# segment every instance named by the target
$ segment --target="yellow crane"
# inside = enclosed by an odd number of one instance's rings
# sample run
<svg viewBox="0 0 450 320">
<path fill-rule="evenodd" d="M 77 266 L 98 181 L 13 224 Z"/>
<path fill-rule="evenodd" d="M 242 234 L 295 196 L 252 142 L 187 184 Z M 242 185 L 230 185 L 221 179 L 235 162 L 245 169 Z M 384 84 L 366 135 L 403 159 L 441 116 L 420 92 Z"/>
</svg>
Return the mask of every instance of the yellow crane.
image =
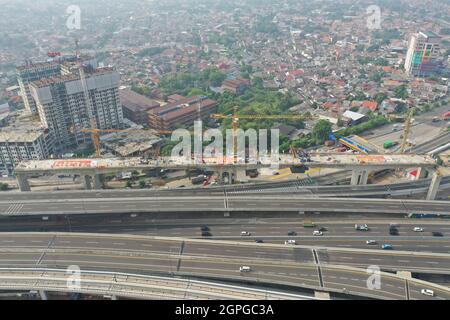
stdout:
<svg viewBox="0 0 450 320">
<path fill-rule="evenodd" d="M 400 146 L 400 150 L 399 150 L 401 154 L 405 153 L 406 149 L 408 145 L 408 141 L 411 130 L 411 128 L 413 124 L 413 120 L 429 120 L 438 121 L 443 120 L 443 116 L 420 116 L 420 114 L 417 118 L 413 118 L 414 114 L 417 109 L 415 108 L 410 108 L 407 113 L 406 116 L 400 116 L 396 115 L 394 116 L 390 116 L 391 121 L 392 120 L 404 120 L 404 125 L 403 136 L 402 141 Z"/>
<path fill-rule="evenodd" d="M 402 155 L 405 151 L 408 143 L 408 139 L 412 123 L 412 118 L 414 114 L 415 109 L 413 108 L 412 108 L 408 111 L 407 116 L 405 122 L 405 126 L 403 134 L 403 138 L 402 142 L 400 146 L 400 152 Z"/>
<path fill-rule="evenodd" d="M 237 163 L 237 132 L 238 128 L 239 120 L 247 119 L 256 120 L 276 120 L 287 119 L 304 120 L 313 119 L 318 118 L 309 114 L 307 115 L 239 115 L 237 105 L 234 108 L 233 114 L 229 115 L 221 114 L 211 114 L 210 117 L 214 119 L 232 119 L 233 140 L 233 144 L 234 150 L 233 149 L 234 157 L 234 162 Z"/>
</svg>

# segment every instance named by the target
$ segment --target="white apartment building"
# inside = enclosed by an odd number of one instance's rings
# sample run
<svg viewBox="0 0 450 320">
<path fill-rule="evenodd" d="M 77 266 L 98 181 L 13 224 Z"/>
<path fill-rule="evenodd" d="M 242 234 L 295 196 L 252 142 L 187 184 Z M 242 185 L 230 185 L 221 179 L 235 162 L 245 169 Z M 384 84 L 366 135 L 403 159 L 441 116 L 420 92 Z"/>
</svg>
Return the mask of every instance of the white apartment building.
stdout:
<svg viewBox="0 0 450 320">
<path fill-rule="evenodd" d="M 32 113 L 36 113 L 37 111 L 35 103 L 31 95 L 30 88 L 29 86 L 31 82 L 50 77 L 59 75 L 61 72 L 60 64 L 53 62 L 45 62 L 41 63 L 28 63 L 23 66 L 17 67 L 17 79 L 20 89 L 20 93 L 24 101 L 25 109 Z"/>
<path fill-rule="evenodd" d="M 61 152 L 90 141 L 91 137 L 89 133 L 82 133 L 78 130 L 92 127 L 89 109 L 92 109 L 92 117 L 95 121 L 96 127 L 102 129 L 123 127 L 123 119 L 122 108 L 119 97 L 119 89 L 120 75 L 111 68 L 101 68 L 85 72 L 85 87 L 80 79 L 80 75 L 75 73 L 44 79 L 30 83 L 31 94 L 35 102 L 42 124 L 50 130 L 55 139 L 55 151 Z M 89 102 L 85 98 L 86 93 L 89 97 Z"/>
<path fill-rule="evenodd" d="M 49 158 L 53 151 L 53 138 L 48 129 L 43 126 L 37 118 L 26 111 L 20 111 L 11 115 L 9 122 L 6 126 L 0 129 L 0 173 L 10 175 L 14 172 L 14 168 L 20 161 L 27 160 L 40 160 Z"/>
</svg>

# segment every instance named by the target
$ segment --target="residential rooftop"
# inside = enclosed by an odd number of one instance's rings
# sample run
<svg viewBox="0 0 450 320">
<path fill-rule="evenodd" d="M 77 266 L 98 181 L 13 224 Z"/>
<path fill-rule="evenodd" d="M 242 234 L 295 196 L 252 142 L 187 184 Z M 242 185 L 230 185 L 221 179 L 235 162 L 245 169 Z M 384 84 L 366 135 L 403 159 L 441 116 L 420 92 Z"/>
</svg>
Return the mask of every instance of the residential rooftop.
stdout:
<svg viewBox="0 0 450 320">
<path fill-rule="evenodd" d="M 34 115 L 30 115 L 27 111 L 19 111 L 11 115 L 11 118 L 7 126 L 0 128 L 0 142 L 8 142 L 12 143 L 19 142 L 33 142 L 43 134 L 47 130 L 41 123 L 38 117 Z"/>
</svg>

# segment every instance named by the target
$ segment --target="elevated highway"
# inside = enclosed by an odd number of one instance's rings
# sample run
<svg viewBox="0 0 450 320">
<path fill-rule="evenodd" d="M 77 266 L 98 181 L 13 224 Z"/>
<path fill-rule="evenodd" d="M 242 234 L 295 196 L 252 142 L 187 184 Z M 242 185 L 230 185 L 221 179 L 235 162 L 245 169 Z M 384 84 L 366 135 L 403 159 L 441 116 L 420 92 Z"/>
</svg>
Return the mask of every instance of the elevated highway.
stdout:
<svg viewBox="0 0 450 320">
<path fill-rule="evenodd" d="M 80 281 L 77 287 L 68 286 L 68 275 L 66 269 L 32 268 L 0 268 L 0 290 L 18 291 L 22 290 L 68 292 L 73 292 L 113 297 L 124 297 L 136 299 L 147 299 L 206 300 L 212 299 L 217 300 L 239 299 L 252 300 L 308 300 L 317 299 L 312 296 L 293 294 L 271 290 L 264 290 L 215 282 L 211 282 L 188 279 L 117 272 L 80 270 Z"/>
<path fill-rule="evenodd" d="M 182 157 L 161 157 L 155 160 L 149 160 L 148 163 L 142 163 L 140 158 L 126 158 L 122 159 L 116 158 L 71 159 L 43 160 L 34 160 L 24 161 L 18 164 L 15 169 L 16 173 L 21 174 L 62 173 L 91 173 L 93 170 L 97 174 L 126 171 L 139 170 L 145 170 L 157 168 L 168 169 L 177 169 L 181 170 L 195 168 L 217 171 L 224 169 L 240 169 L 269 168 L 277 164 L 282 168 L 290 167 L 294 165 L 301 165 L 300 159 L 295 159 L 290 155 L 279 155 L 279 162 L 269 161 L 256 162 L 256 160 L 251 162 L 241 161 L 234 163 L 232 157 L 204 159 L 199 161 Z M 339 153 L 312 153 L 309 161 L 306 163 L 308 167 L 315 168 L 337 168 L 351 170 L 356 168 L 391 169 L 416 167 L 431 168 L 436 167 L 436 161 L 431 157 L 427 155 L 405 154 L 382 154 L 366 155 Z"/>
<path fill-rule="evenodd" d="M 315 212 L 331 212 L 398 213 L 438 213 L 442 215 L 450 215 L 450 201 L 412 200 L 376 199 L 348 198 L 327 198 L 305 197 L 293 194 L 269 194 L 263 197 L 259 195 L 230 195 L 226 193 L 222 195 L 178 196 L 161 196 L 149 198 L 145 197 L 125 198 L 105 198 L 67 199 L 43 199 L 14 201 L 6 200 L 0 201 L 0 215 L 12 216 L 19 215 L 40 215 L 44 214 L 53 215 L 83 214 L 134 213 L 169 212 L 221 212 L 225 213 L 238 212 L 290 212 L 294 213 Z"/>
<path fill-rule="evenodd" d="M 352 179 L 352 184 L 366 184 L 369 171 L 374 170 L 405 168 L 416 168 L 432 169 L 437 167 L 436 161 L 429 155 L 403 154 L 375 155 L 365 155 L 338 153 L 332 154 L 314 153 L 307 159 L 295 159 L 290 155 L 279 155 L 278 161 L 256 161 L 247 161 L 243 159 L 235 164 L 232 156 L 229 160 L 227 157 L 195 160 L 183 157 L 163 157 L 145 162 L 140 158 L 126 158 L 122 159 L 116 158 L 73 159 L 41 160 L 24 161 L 18 164 L 15 169 L 19 187 L 21 191 L 30 191 L 28 180 L 29 175 L 49 173 L 56 174 L 76 174 L 84 177 L 86 189 L 91 189 L 93 183 L 95 189 L 102 189 L 101 175 L 126 171 L 156 169 L 176 169 L 180 170 L 191 169 L 200 169 L 218 172 L 221 181 L 224 173 L 228 174 L 230 183 L 232 182 L 231 173 L 237 178 L 237 170 L 278 167 L 285 168 L 304 164 L 311 168 L 335 168 L 353 170 Z M 303 160 L 308 162 L 302 163 Z"/>
<path fill-rule="evenodd" d="M 426 288 L 434 290 L 436 299 L 450 299 L 450 288 L 388 272 L 401 270 L 406 271 L 450 274 L 450 255 L 446 254 L 414 253 L 398 251 L 389 252 L 383 251 L 368 252 L 364 250 L 335 248 L 297 246 L 197 240 L 177 238 L 163 238 L 121 235 L 75 234 L 53 233 L 46 234 L 28 233 L 1 233 L 0 238 L 0 266 L 4 268 L 64 268 L 70 265 L 77 265 L 83 270 L 89 271 L 126 272 L 154 275 L 164 275 L 245 282 L 302 288 L 343 293 L 381 299 L 408 299 L 429 298 L 420 294 L 421 289 Z M 375 264 L 381 268 L 381 289 L 369 289 L 366 282 L 369 275 L 364 268 Z M 250 265 L 253 271 L 245 273 L 238 272 L 241 265 Z"/>
<path fill-rule="evenodd" d="M 53 199 L 74 199 L 97 198 L 155 197 L 175 195 L 180 196 L 221 195 L 225 192 L 231 194 L 245 194 L 249 193 L 262 195 L 269 194 L 282 194 L 288 192 L 307 197 L 371 197 L 400 196 L 422 194 L 427 192 L 431 182 L 431 178 L 426 178 L 407 182 L 379 185 L 360 185 L 356 186 L 350 185 L 326 186 L 306 185 L 304 180 L 299 180 L 267 183 L 253 184 L 233 185 L 203 188 L 156 189 L 112 190 L 97 190 L 94 192 L 90 190 L 39 192 L 26 193 L 18 192 L 14 192 L 0 193 L 0 200 L 11 201 Z M 442 178 L 440 185 L 440 190 L 442 190 L 450 188 L 450 176 L 446 176 Z M 335 175 L 330 176 L 331 180 Z"/>
</svg>

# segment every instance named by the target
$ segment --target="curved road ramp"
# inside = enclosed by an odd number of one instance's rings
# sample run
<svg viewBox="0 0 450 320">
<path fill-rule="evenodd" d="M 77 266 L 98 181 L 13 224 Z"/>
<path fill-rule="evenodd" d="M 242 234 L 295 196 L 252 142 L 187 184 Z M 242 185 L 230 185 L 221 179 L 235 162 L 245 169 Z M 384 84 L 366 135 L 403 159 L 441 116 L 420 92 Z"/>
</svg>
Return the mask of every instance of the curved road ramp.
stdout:
<svg viewBox="0 0 450 320">
<path fill-rule="evenodd" d="M 119 297 L 124 297 L 138 299 L 145 299 L 206 300 L 210 299 L 219 300 L 235 299 L 256 300 L 310 300 L 315 298 L 309 296 L 285 293 L 272 290 L 263 290 L 208 281 L 200 281 L 196 280 L 116 272 L 96 271 L 80 271 L 79 276 L 80 282 L 75 279 L 75 270 L 42 268 L 0 268 L 0 290 L 32 290 L 41 292 L 42 297 L 42 291 L 73 292 L 96 295 L 114 298 Z"/>
<path fill-rule="evenodd" d="M 248 299 L 250 294 L 256 299 L 261 299 L 261 294 L 270 299 L 307 299 L 307 295 L 282 293 L 287 289 L 290 293 L 301 290 L 336 293 L 378 299 L 450 299 L 450 288 L 432 283 L 412 278 L 410 273 L 450 274 L 450 254 L 320 247 L 223 241 L 107 234 L 59 233 L 1 233 L 0 238 L 0 261 L 2 269 L 0 273 L 0 289 L 11 289 L 15 286 L 35 290 L 68 291 L 67 282 L 75 269 L 80 271 L 80 283 L 86 280 L 79 291 L 140 298 L 158 298 L 165 294 L 169 299 L 192 299 L 208 297 L 214 299 Z M 256 290 L 245 285 L 248 284 L 270 286 L 270 290 Z M 424 289 L 432 290 L 432 296 L 421 294 Z M 223 282 L 233 282 L 233 286 L 224 286 Z M 69 271 L 64 278 L 61 270 Z M 250 270 L 240 270 L 245 265 Z"/>
</svg>

